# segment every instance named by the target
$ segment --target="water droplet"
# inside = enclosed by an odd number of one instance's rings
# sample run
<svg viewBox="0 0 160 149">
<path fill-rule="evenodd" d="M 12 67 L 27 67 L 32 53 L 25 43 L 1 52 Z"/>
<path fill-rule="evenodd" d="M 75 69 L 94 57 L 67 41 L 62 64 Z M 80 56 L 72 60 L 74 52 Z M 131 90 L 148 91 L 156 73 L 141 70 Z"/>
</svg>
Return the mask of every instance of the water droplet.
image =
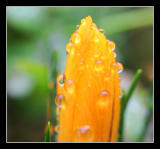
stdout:
<svg viewBox="0 0 160 149">
<path fill-rule="evenodd" d="M 85 25 L 86 23 L 85 19 L 82 19 L 81 22 L 82 25 Z"/>
<path fill-rule="evenodd" d="M 110 73 L 106 73 L 104 79 L 106 81 L 108 81 L 110 78 Z"/>
<path fill-rule="evenodd" d="M 105 107 L 107 106 L 110 100 L 110 96 L 111 97 L 109 92 L 105 90 L 103 91 L 101 91 L 99 95 L 99 100 L 97 102 L 98 106 Z"/>
<path fill-rule="evenodd" d="M 60 75 L 59 78 L 59 85 L 64 86 L 65 78 L 64 73 Z"/>
<path fill-rule="evenodd" d="M 76 29 L 79 29 L 80 25 L 76 25 Z"/>
<path fill-rule="evenodd" d="M 120 73 L 123 71 L 123 65 L 122 64 L 118 62 L 117 64 L 118 68 L 117 72 Z"/>
<path fill-rule="evenodd" d="M 108 39 L 108 44 L 110 49 L 113 51 L 115 50 L 115 43 L 113 41 L 109 41 Z"/>
<path fill-rule="evenodd" d="M 63 107 L 61 106 L 65 104 L 65 98 L 63 94 L 59 94 L 61 95 L 57 95 L 55 99 L 55 104 L 56 104 L 58 108 L 59 108 Z"/>
<path fill-rule="evenodd" d="M 99 56 L 99 51 L 95 51 L 94 56 L 96 58 L 100 57 Z"/>
<path fill-rule="evenodd" d="M 113 55 L 115 59 L 117 55 L 114 51 L 113 54 Z"/>
<path fill-rule="evenodd" d="M 72 40 L 74 44 L 79 44 L 80 42 L 80 37 L 79 32 L 78 34 L 77 32 L 72 35 Z"/>
<path fill-rule="evenodd" d="M 56 133 L 59 133 L 59 125 L 56 125 L 54 129 Z"/>
<path fill-rule="evenodd" d="M 107 56 L 105 52 L 102 52 L 101 59 L 104 60 L 108 57 Z"/>
<path fill-rule="evenodd" d="M 93 138 L 93 133 L 89 125 L 85 125 L 85 126 L 79 128 L 75 130 L 74 135 L 74 141 L 77 142 L 92 142 Z"/>
<path fill-rule="evenodd" d="M 66 51 L 67 55 L 70 53 L 73 48 L 73 44 L 74 43 L 70 42 L 66 45 Z"/>
<path fill-rule="evenodd" d="M 113 74 L 116 70 L 117 72 L 117 63 L 115 62 L 113 62 L 111 67 L 111 71 Z"/>
<path fill-rule="evenodd" d="M 103 30 L 101 27 L 100 32 L 104 34 L 104 28 Z"/>
<path fill-rule="evenodd" d="M 80 64 L 80 68 L 79 66 L 80 70 L 82 70 L 86 67 L 84 67 L 84 62 L 82 61 L 78 64 Z"/>
<path fill-rule="evenodd" d="M 98 71 L 102 71 L 104 67 L 103 62 L 102 60 L 97 60 L 95 66 L 95 70 Z"/>
<path fill-rule="evenodd" d="M 94 42 L 97 42 L 95 43 L 99 42 L 99 40 L 98 36 L 95 36 L 94 38 Z"/>
<path fill-rule="evenodd" d="M 75 86 L 73 82 L 73 80 L 68 80 L 66 84 L 66 89 L 68 93 L 73 94 L 75 90 Z"/>
<path fill-rule="evenodd" d="M 93 23 L 91 27 L 91 29 L 95 31 L 97 28 L 95 23 Z"/>
</svg>

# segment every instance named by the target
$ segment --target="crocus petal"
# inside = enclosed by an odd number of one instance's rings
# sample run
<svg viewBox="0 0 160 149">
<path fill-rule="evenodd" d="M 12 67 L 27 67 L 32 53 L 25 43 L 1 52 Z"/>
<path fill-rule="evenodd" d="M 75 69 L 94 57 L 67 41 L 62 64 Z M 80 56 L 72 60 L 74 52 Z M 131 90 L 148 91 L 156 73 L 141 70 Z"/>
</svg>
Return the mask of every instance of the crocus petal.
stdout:
<svg viewBox="0 0 160 149">
<path fill-rule="evenodd" d="M 115 46 L 114 42 L 110 41 L 105 37 L 103 29 L 99 30 L 95 24 L 93 23 L 92 18 L 89 16 L 81 20 L 81 23 L 77 30 L 72 35 L 69 43 L 66 45 L 67 57 L 65 72 L 57 77 L 57 95 L 55 101 L 57 105 L 58 127 L 59 125 L 58 138 L 58 142 L 113 142 L 117 140 L 119 123 L 120 115 L 120 85 L 119 74 L 123 69 L 122 64 L 116 62 L 114 50 L 115 50 Z"/>
</svg>

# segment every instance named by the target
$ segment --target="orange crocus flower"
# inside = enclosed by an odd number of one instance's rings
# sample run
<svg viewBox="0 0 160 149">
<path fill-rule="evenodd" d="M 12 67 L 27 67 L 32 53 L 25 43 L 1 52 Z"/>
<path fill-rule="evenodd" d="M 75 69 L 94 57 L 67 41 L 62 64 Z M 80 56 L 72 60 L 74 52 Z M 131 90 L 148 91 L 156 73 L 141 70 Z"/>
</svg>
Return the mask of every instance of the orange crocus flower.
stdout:
<svg viewBox="0 0 160 149">
<path fill-rule="evenodd" d="M 95 24 L 93 23 L 92 18 L 89 16 L 81 20 L 81 24 L 76 31 L 72 34 L 70 42 L 67 44 L 66 49 L 68 55 L 66 63 L 65 72 L 57 77 L 57 95 L 55 101 L 57 105 L 58 128 L 59 128 L 58 132 L 57 141 L 60 142 L 114 142 L 117 140 L 119 124 L 120 116 L 120 85 L 119 74 L 123 69 L 123 65 L 115 61 L 116 53 L 114 53 L 115 46 L 114 42 L 107 40 L 103 32 L 103 28 L 99 30 Z"/>
</svg>

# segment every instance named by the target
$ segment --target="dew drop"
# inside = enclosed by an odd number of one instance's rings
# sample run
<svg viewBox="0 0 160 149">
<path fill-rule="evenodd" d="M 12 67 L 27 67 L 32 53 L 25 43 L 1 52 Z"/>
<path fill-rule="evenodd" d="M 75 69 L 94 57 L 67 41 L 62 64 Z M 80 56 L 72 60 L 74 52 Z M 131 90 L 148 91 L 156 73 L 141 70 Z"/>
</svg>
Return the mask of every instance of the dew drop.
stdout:
<svg viewBox="0 0 160 149">
<path fill-rule="evenodd" d="M 79 29 L 80 25 L 76 25 L 76 29 Z"/>
<path fill-rule="evenodd" d="M 115 59 L 117 55 L 114 51 L 113 54 L 113 55 Z"/>
<path fill-rule="evenodd" d="M 79 142 L 92 142 L 93 138 L 93 133 L 89 125 L 85 125 L 85 126 L 79 128 L 75 130 L 74 135 L 74 141 Z"/>
<path fill-rule="evenodd" d="M 104 67 L 103 62 L 102 60 L 97 60 L 95 66 L 95 70 L 98 71 L 102 71 Z"/>
<path fill-rule="evenodd" d="M 111 67 L 111 71 L 113 74 L 116 70 L 117 72 L 117 63 L 115 62 L 113 62 Z"/>
<path fill-rule="evenodd" d="M 105 90 L 103 91 L 101 91 L 99 95 L 99 98 L 97 102 L 98 106 L 102 107 L 106 107 L 108 104 L 108 103 L 110 100 L 109 101 L 110 97 L 111 97 L 109 92 Z"/>
<path fill-rule="evenodd" d="M 70 42 L 66 45 L 66 51 L 67 55 L 70 53 L 73 48 L 73 44 L 74 43 Z"/>
<path fill-rule="evenodd" d="M 56 125 L 54 129 L 55 132 L 58 133 L 59 133 L 59 125 Z"/>
<path fill-rule="evenodd" d="M 85 19 L 82 19 L 81 22 L 82 25 L 85 25 L 86 23 Z"/>
<path fill-rule="evenodd" d="M 99 41 L 99 40 L 98 36 L 95 36 L 94 38 L 94 42 L 98 43 Z"/>
<path fill-rule="evenodd" d="M 61 108 L 63 104 L 64 106 L 65 102 L 65 98 L 63 94 L 59 94 L 61 95 L 57 95 L 55 99 L 55 103 L 57 106 L 57 108 Z"/>
<path fill-rule="evenodd" d="M 115 50 L 115 43 L 113 41 L 109 41 L 108 39 L 108 44 L 110 49 L 113 51 Z"/>
<path fill-rule="evenodd" d="M 85 66 L 84 67 L 84 62 L 82 61 L 78 64 L 80 64 L 80 68 L 79 66 L 80 70 L 83 70 Z"/>
<path fill-rule="evenodd" d="M 103 52 L 101 56 L 101 59 L 104 60 L 108 57 L 107 56 L 105 52 Z"/>
<path fill-rule="evenodd" d="M 110 73 L 106 73 L 104 79 L 106 81 L 108 81 L 110 78 Z"/>
<path fill-rule="evenodd" d="M 123 65 L 122 64 L 118 62 L 117 64 L 118 68 L 117 72 L 120 73 L 123 71 Z"/>
<path fill-rule="evenodd" d="M 73 82 L 73 80 L 68 80 L 66 84 L 66 89 L 68 93 L 73 94 L 75 90 L 75 86 Z"/>
<path fill-rule="evenodd" d="M 79 44 L 80 42 L 80 37 L 79 33 L 75 32 L 77 33 L 74 33 L 72 39 L 74 44 Z"/>
<path fill-rule="evenodd" d="M 97 58 L 99 57 L 99 52 L 97 51 L 95 51 L 94 57 Z"/>
<path fill-rule="evenodd" d="M 65 78 L 64 73 L 60 75 L 59 78 L 59 85 L 64 86 Z"/>
<path fill-rule="evenodd" d="M 104 34 L 104 28 L 103 30 L 101 27 L 100 32 Z"/>
</svg>

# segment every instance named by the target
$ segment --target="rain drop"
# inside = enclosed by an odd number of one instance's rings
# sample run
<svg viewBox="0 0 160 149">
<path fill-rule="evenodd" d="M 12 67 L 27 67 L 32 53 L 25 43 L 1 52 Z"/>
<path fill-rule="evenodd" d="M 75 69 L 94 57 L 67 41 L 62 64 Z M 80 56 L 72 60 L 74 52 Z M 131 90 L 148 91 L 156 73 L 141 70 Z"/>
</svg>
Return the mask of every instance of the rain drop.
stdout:
<svg viewBox="0 0 160 149">
<path fill-rule="evenodd" d="M 66 45 L 66 51 L 67 55 L 70 53 L 73 48 L 73 44 L 74 43 L 70 42 Z"/>
<path fill-rule="evenodd" d="M 123 65 L 122 64 L 118 62 L 117 64 L 118 68 L 117 72 L 120 73 L 123 71 Z"/>
<path fill-rule="evenodd" d="M 62 86 L 64 86 L 65 78 L 64 73 L 60 75 L 59 78 L 59 84 Z"/>
<path fill-rule="evenodd" d="M 97 42 L 95 43 L 99 42 L 99 40 L 98 36 L 95 36 L 94 38 L 94 42 Z"/>
<path fill-rule="evenodd" d="M 113 55 L 115 59 L 117 55 L 114 51 L 113 54 Z"/>
<path fill-rule="evenodd" d="M 79 66 L 80 70 L 82 70 L 84 69 L 84 62 L 82 61 L 78 64 L 80 64 L 80 68 Z"/>
<path fill-rule="evenodd" d="M 79 128 L 75 130 L 74 137 L 75 140 L 73 141 L 80 142 L 92 142 L 93 138 L 93 133 L 89 125 L 85 125 L 85 126 Z"/>
<path fill-rule="evenodd" d="M 101 28 L 100 31 L 103 35 L 104 33 L 104 29 Z"/>
<path fill-rule="evenodd" d="M 80 37 L 79 33 L 75 32 L 77 33 L 74 33 L 72 38 L 73 40 L 74 45 L 75 44 L 79 44 L 80 42 Z"/>
<path fill-rule="evenodd" d="M 58 108 L 59 108 L 63 107 L 61 106 L 65 104 L 65 98 L 63 94 L 59 94 L 61 95 L 57 95 L 55 99 L 55 104 L 56 104 Z"/>
<path fill-rule="evenodd" d="M 99 96 L 99 100 L 97 101 L 97 105 L 101 107 L 106 107 L 108 104 L 110 97 L 110 93 L 108 91 L 104 90 L 100 92 Z"/>
<path fill-rule="evenodd" d="M 66 84 L 66 89 L 68 93 L 73 94 L 75 90 L 75 86 L 73 82 L 73 80 L 68 80 Z"/>
<path fill-rule="evenodd" d="M 102 60 L 97 60 L 95 66 L 95 70 L 98 71 L 102 71 L 104 67 L 103 62 Z"/>
<path fill-rule="evenodd" d="M 110 78 L 110 73 L 106 73 L 104 79 L 106 81 L 108 81 Z"/>
<path fill-rule="evenodd" d="M 113 41 L 109 41 L 108 39 L 108 44 L 110 49 L 113 51 L 115 50 L 115 43 Z"/>
<path fill-rule="evenodd" d="M 80 25 L 76 25 L 76 29 L 79 29 Z"/>
</svg>

